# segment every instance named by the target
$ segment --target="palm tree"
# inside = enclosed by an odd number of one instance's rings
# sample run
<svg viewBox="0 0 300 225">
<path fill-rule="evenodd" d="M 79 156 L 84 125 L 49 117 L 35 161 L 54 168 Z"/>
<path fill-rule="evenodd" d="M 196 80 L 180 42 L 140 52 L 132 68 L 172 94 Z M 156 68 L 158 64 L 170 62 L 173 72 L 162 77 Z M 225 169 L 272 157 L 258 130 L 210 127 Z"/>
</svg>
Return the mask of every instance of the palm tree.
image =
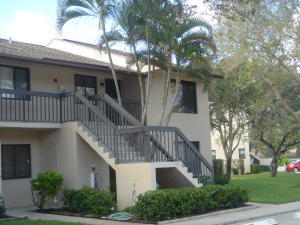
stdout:
<svg viewBox="0 0 300 225">
<path fill-rule="evenodd" d="M 138 82 L 139 80 L 140 91 L 141 109 L 141 122 L 144 123 L 145 119 L 144 113 L 145 109 L 145 98 L 146 100 L 145 94 L 143 78 L 141 70 L 141 66 L 138 57 L 137 46 L 141 38 L 141 27 L 143 23 L 139 17 L 138 10 L 140 6 L 139 2 L 132 0 L 124 0 L 120 2 L 120 3 L 116 5 L 115 12 L 113 15 L 113 17 L 117 25 L 114 30 L 107 33 L 106 37 L 108 42 L 117 43 L 115 42 L 120 42 L 130 47 L 131 54 L 128 60 L 128 65 L 130 66 L 134 65 L 136 67 Z M 103 35 L 100 40 L 100 45 L 103 45 L 105 42 Z"/>
<path fill-rule="evenodd" d="M 185 12 L 184 7 L 179 1 L 175 4 L 169 1 L 170 2 L 165 2 L 158 8 L 157 17 L 153 17 L 155 21 L 151 21 L 150 32 L 152 37 L 151 41 L 153 46 L 152 59 L 151 63 L 161 69 L 165 73 L 164 86 L 164 92 L 161 111 L 158 123 L 160 125 L 167 125 L 174 110 L 182 76 L 186 75 L 199 77 L 206 81 L 210 70 L 210 66 L 211 56 L 214 55 L 215 47 L 213 40 L 211 26 L 202 20 L 194 18 L 189 18 L 189 15 Z M 166 110 L 167 102 L 171 84 L 170 84 L 171 77 L 175 77 L 176 83 L 175 81 L 174 96 L 170 108 L 166 115 Z"/>
<path fill-rule="evenodd" d="M 105 23 L 107 18 L 113 13 L 114 9 L 114 5 L 113 0 L 58 0 L 57 21 L 57 29 L 61 32 L 64 25 L 69 21 L 77 18 L 88 17 L 94 17 L 98 19 L 99 29 L 101 29 L 103 34 L 109 59 L 110 65 L 116 89 L 118 101 L 119 104 L 122 105 L 119 86 L 118 84 L 117 77 L 111 55 L 111 50 L 107 38 L 107 33 Z"/>
</svg>

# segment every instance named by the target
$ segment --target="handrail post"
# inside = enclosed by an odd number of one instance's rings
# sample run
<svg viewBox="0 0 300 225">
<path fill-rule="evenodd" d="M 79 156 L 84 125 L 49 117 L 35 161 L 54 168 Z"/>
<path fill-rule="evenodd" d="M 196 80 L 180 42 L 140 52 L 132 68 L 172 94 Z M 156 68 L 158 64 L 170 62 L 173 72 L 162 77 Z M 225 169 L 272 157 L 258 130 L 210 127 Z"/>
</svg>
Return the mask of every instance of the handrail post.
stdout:
<svg viewBox="0 0 300 225">
<path fill-rule="evenodd" d="M 60 96 L 59 94 L 59 98 L 60 110 L 60 120 L 59 118 L 60 123 L 62 123 L 62 119 L 63 121 L 62 116 L 62 98 L 63 94 L 61 94 Z"/>
</svg>

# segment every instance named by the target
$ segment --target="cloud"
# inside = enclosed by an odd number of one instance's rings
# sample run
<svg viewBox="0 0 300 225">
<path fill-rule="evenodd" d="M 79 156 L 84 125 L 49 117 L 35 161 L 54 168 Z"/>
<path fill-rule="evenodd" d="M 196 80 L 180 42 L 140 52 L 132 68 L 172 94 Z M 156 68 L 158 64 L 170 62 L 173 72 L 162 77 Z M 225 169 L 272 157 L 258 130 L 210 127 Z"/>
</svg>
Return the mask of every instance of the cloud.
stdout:
<svg viewBox="0 0 300 225">
<path fill-rule="evenodd" d="M 35 12 L 25 11 L 21 11 L 16 11 L 14 20 L 10 23 L 6 24 L 4 30 L 4 34 L 5 38 L 11 37 L 14 41 L 19 41 L 44 45 L 48 43 L 56 34 L 54 24 L 49 23 L 44 15 Z"/>
</svg>

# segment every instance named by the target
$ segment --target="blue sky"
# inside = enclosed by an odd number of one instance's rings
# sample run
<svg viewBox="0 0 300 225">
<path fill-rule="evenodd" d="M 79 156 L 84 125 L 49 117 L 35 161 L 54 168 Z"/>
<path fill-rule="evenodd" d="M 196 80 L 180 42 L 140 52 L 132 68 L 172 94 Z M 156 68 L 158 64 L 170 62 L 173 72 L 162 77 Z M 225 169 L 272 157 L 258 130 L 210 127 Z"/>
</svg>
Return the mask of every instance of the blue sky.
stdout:
<svg viewBox="0 0 300 225">
<path fill-rule="evenodd" d="M 55 29 L 56 17 L 56 7 L 57 5 L 56 0 L 17 0 L 3 1 L 0 1 L 0 38 L 8 39 L 10 36 L 13 40 L 45 45 L 54 37 L 60 37 L 90 43 L 96 43 L 99 33 L 97 29 L 97 21 L 94 19 L 82 19 L 73 21 L 67 24 L 64 28 L 62 34 L 58 34 Z M 202 0 L 189 0 L 190 3 L 198 6 L 199 15 L 211 21 L 211 17 L 206 15 L 210 13 L 207 8 L 203 6 Z"/>
</svg>

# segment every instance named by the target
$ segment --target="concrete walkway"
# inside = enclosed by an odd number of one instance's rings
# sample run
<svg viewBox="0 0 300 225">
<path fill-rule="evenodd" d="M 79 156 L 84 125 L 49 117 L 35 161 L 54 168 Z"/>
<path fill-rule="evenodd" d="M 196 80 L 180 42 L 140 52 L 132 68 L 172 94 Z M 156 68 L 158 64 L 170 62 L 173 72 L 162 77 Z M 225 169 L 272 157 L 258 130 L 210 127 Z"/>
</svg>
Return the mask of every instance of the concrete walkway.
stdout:
<svg viewBox="0 0 300 225">
<path fill-rule="evenodd" d="M 211 213 L 197 216 L 174 220 L 160 222 L 159 224 L 162 225 L 172 224 L 173 225 L 221 225 L 246 224 L 253 220 L 269 217 L 273 216 L 283 214 L 294 212 L 300 212 L 300 201 L 296 202 L 277 205 L 252 203 L 249 204 L 252 206 L 243 208 L 226 210 Z"/>
<path fill-rule="evenodd" d="M 36 219 L 47 220 L 51 220 L 69 222 L 74 222 L 92 225 L 138 225 L 142 223 L 134 223 L 113 221 L 105 220 L 90 218 L 74 217 L 70 216 L 66 216 L 49 214 L 36 213 L 32 212 L 33 208 L 23 208 L 21 209 L 17 209 L 7 210 L 7 214 L 10 216 L 19 217 L 26 217 L 29 219 L 38 220 Z"/>
</svg>

